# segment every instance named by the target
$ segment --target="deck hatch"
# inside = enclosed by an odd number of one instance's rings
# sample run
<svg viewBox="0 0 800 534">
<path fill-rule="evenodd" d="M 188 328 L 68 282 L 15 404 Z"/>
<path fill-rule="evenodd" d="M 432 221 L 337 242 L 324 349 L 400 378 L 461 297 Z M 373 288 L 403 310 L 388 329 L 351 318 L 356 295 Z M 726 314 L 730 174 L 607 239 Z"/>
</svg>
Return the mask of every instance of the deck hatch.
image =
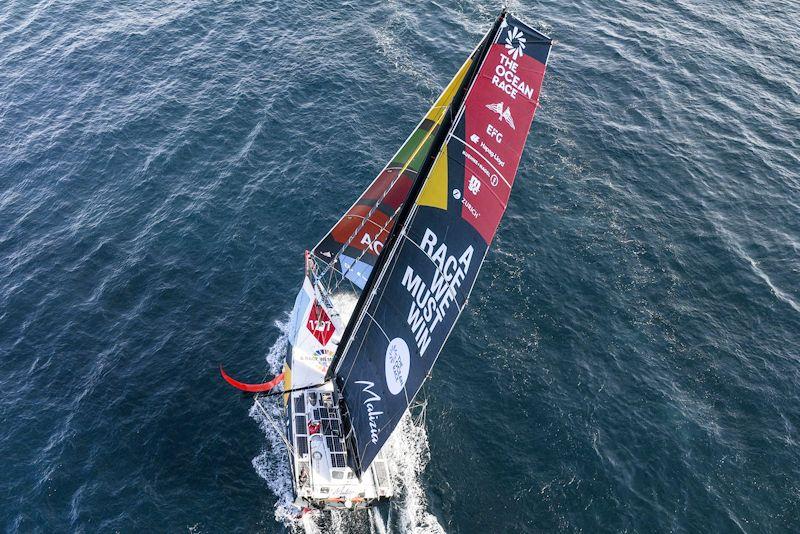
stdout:
<svg viewBox="0 0 800 534">
<path fill-rule="evenodd" d="M 389 475 L 384 461 L 374 462 L 374 471 L 379 487 L 389 487 Z"/>
<path fill-rule="evenodd" d="M 328 447 L 331 452 L 344 452 L 343 446 L 341 440 L 335 437 L 327 436 L 326 440 Z"/>
<path fill-rule="evenodd" d="M 295 417 L 295 424 L 294 428 L 296 434 L 307 434 L 307 427 L 306 418 L 303 414 Z"/>
<path fill-rule="evenodd" d="M 305 413 L 304 395 L 302 393 L 294 398 L 294 407 L 295 413 Z"/>
</svg>

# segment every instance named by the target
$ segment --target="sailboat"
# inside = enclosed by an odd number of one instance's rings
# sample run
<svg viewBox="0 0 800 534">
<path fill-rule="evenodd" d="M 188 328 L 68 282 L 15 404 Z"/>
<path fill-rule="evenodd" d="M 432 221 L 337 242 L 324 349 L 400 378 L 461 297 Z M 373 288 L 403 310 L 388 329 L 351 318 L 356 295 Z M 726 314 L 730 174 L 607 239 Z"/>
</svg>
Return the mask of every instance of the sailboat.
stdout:
<svg viewBox="0 0 800 534">
<path fill-rule="evenodd" d="M 267 383 L 253 384 L 238 382 L 222 371 L 224 379 L 236 387 L 256 394 L 256 405 L 270 418 L 263 404 L 270 395 L 283 399 L 285 418 L 280 428 L 289 456 L 297 508 L 360 509 L 393 497 L 393 470 L 383 448 L 426 380 L 467 301 L 508 202 L 523 148 L 535 113 L 552 40 L 504 10 L 399 150 L 347 212 L 305 257 L 305 276 L 289 319 L 289 343 L 282 373 Z"/>
</svg>

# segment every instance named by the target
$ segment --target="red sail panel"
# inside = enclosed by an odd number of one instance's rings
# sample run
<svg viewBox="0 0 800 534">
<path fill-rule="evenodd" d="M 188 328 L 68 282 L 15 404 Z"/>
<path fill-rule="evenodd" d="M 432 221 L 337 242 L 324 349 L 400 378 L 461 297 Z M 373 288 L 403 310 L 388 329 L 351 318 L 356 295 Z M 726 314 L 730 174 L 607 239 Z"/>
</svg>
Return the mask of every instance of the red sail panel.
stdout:
<svg viewBox="0 0 800 534">
<path fill-rule="evenodd" d="M 363 205 L 367 205 L 371 202 L 377 202 L 380 200 L 383 205 L 393 212 L 405 201 L 414 179 L 416 171 L 412 169 L 408 169 L 401 175 L 399 180 L 396 180 L 400 169 L 392 167 L 384 170 L 365 192 L 360 200 Z"/>
<path fill-rule="evenodd" d="M 349 210 L 348 214 L 338 222 L 331 232 L 331 236 L 339 243 L 344 243 L 354 234 L 354 238 L 350 242 L 349 246 L 360 251 L 367 250 L 371 256 L 377 256 L 381 251 L 391 228 L 391 222 L 385 212 L 377 210 L 372 211 L 370 206 L 362 204 L 357 204 Z"/>
<path fill-rule="evenodd" d="M 526 48 L 533 48 L 522 31 L 514 25 L 504 33 L 502 41 L 492 45 L 475 82 L 467 97 L 464 108 L 464 182 L 462 190 L 465 200 L 461 214 L 484 238 L 487 243 L 491 241 L 506 207 L 522 153 L 537 106 L 545 69 L 544 61 L 524 53 Z"/>
</svg>

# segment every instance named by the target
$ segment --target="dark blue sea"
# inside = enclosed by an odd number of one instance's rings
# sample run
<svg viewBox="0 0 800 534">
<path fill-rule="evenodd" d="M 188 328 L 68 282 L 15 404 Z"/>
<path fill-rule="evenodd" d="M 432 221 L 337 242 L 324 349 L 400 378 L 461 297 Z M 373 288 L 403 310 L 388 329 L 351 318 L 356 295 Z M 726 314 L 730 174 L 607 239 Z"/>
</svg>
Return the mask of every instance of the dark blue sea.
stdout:
<svg viewBox="0 0 800 534">
<path fill-rule="evenodd" d="M 390 158 L 498 14 L 501 4 L 484 0 L 355 2 L 4 0 L 0 5 L 0 519 L 4 532 L 284 532 L 305 527 L 288 519 L 286 461 L 266 421 L 217 374 L 220 363 L 241 380 L 258 381 L 275 368 L 286 341 L 283 330 L 302 276 L 304 250 L 313 246 Z M 426 387 L 427 419 L 407 431 L 402 495 L 379 513 L 315 518 L 304 528 L 344 532 L 797 532 L 800 519 L 800 8 L 788 0 L 512 2 L 509 9 L 556 39 L 536 116 L 508 209 L 468 305 Z"/>
</svg>

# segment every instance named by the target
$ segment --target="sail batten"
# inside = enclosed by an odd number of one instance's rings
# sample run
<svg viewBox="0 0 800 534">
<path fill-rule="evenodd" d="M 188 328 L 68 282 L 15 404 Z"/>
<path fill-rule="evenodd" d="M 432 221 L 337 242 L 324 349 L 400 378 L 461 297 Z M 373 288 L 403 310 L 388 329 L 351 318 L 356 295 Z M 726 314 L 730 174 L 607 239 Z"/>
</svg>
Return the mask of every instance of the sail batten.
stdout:
<svg viewBox="0 0 800 534">
<path fill-rule="evenodd" d="M 419 165 L 416 178 L 388 233 L 385 246 L 365 285 L 354 315 L 347 326 L 328 375 L 334 374 L 349 422 L 349 440 L 357 472 L 365 472 L 426 380 L 468 299 L 508 202 L 519 162 L 538 102 L 551 40 L 510 15 L 502 14 L 477 50 L 477 58 L 455 87 L 447 108 L 434 140 Z"/>
</svg>

